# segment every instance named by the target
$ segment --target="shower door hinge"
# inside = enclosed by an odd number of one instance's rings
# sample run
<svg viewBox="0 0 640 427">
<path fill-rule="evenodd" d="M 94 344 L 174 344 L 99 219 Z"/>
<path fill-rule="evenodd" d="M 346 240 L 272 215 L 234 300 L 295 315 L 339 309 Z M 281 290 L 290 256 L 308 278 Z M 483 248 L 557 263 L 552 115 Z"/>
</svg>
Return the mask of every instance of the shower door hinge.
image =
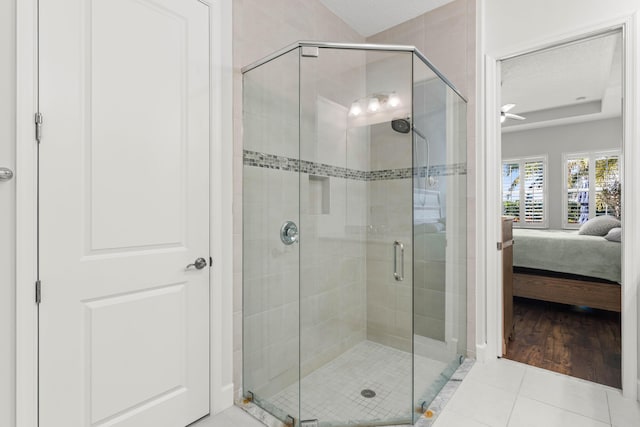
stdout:
<svg viewBox="0 0 640 427">
<path fill-rule="evenodd" d="M 40 143 L 42 139 L 42 135 L 43 117 L 42 113 L 38 112 L 36 113 L 35 114 L 35 138 L 38 143 Z"/>
<path fill-rule="evenodd" d="M 319 57 L 319 48 L 315 46 L 302 46 L 301 49 L 301 56 L 304 57 L 315 57 L 315 58 Z"/>
<path fill-rule="evenodd" d="M 36 304 L 40 304 L 41 302 L 41 282 L 42 281 L 38 280 L 35 283 L 35 298 Z"/>
</svg>

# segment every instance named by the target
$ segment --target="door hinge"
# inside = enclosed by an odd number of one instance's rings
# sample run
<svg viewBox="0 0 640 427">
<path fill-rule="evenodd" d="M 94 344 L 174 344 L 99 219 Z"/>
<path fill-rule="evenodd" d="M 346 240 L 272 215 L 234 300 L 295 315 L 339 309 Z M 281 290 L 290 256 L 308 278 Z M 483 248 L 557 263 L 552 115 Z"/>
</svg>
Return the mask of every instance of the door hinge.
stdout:
<svg viewBox="0 0 640 427">
<path fill-rule="evenodd" d="M 42 281 L 38 280 L 35 283 L 35 296 L 36 304 L 40 304 L 41 302 L 41 282 Z"/>
<path fill-rule="evenodd" d="M 36 113 L 35 114 L 35 137 L 37 142 L 40 143 L 42 139 L 42 135 L 43 117 L 42 113 L 38 112 Z"/>
<path fill-rule="evenodd" d="M 497 250 L 499 251 L 503 249 L 503 243 L 501 242 L 497 242 Z"/>
<path fill-rule="evenodd" d="M 209 264 L 210 268 L 211 268 L 213 264 L 213 260 L 211 256 L 209 259 Z"/>
</svg>

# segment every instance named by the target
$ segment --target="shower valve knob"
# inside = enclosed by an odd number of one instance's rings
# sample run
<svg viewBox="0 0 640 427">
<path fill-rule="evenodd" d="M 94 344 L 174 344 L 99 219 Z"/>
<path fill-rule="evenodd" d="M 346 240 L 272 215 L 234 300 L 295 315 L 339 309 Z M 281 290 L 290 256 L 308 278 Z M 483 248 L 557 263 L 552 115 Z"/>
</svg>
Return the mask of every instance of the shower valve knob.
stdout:
<svg viewBox="0 0 640 427">
<path fill-rule="evenodd" d="M 292 221 L 286 221 L 282 226 L 280 232 L 280 237 L 282 242 L 286 245 L 290 245 L 294 243 L 298 240 L 298 228 L 296 224 Z"/>
</svg>

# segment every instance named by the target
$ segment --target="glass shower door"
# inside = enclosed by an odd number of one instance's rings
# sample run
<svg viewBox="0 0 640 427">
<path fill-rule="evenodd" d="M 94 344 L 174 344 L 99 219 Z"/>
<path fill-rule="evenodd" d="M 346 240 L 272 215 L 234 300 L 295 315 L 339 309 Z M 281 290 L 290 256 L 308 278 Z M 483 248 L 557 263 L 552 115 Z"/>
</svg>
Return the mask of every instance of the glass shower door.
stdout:
<svg viewBox="0 0 640 427">
<path fill-rule="evenodd" d="M 301 147 L 300 200 L 301 215 L 300 350 L 301 375 L 300 392 L 300 422 L 317 420 L 319 426 L 388 425 L 407 424 L 411 421 L 412 403 L 412 140 L 410 132 L 411 98 L 411 52 L 319 48 L 314 56 L 301 56 Z M 408 127 L 397 130 L 391 125 L 394 120 L 402 120 Z"/>
<path fill-rule="evenodd" d="M 299 372 L 299 330 L 298 326 L 299 280 L 299 141 L 298 101 L 299 93 L 299 55 L 296 49 L 244 74 L 243 120 L 244 124 L 243 181 L 243 396 L 286 423 L 298 418 Z"/>
<path fill-rule="evenodd" d="M 415 55 L 413 76 L 414 144 L 414 160 L 415 170 L 413 183 L 414 237 L 414 307 L 413 312 L 414 334 L 414 406 L 419 409 L 415 414 L 416 420 L 432 401 L 462 362 L 466 353 L 466 130 L 466 102 L 454 91 L 419 58 Z"/>
</svg>

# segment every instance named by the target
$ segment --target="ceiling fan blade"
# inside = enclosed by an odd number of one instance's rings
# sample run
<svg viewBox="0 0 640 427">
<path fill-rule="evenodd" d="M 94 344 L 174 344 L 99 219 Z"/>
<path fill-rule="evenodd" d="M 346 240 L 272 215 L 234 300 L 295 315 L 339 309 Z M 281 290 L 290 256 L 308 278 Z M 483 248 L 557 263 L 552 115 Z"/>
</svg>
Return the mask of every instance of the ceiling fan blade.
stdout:
<svg viewBox="0 0 640 427">
<path fill-rule="evenodd" d="M 507 118 L 519 120 L 525 120 L 526 118 L 515 114 L 509 113 L 505 113 L 505 117 Z"/>
<path fill-rule="evenodd" d="M 515 107 L 515 104 L 506 104 L 502 106 L 501 111 L 506 113 L 507 112 L 511 110 L 511 109 Z"/>
</svg>

